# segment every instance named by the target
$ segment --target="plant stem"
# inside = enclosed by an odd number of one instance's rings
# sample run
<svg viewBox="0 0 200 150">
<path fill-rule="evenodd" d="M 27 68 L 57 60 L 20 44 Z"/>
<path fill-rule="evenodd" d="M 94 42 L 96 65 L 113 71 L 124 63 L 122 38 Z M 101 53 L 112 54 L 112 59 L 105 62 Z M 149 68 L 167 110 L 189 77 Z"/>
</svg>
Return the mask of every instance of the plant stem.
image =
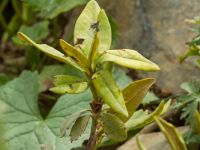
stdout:
<svg viewBox="0 0 200 150">
<path fill-rule="evenodd" d="M 95 88 L 94 87 L 93 83 L 91 82 L 90 86 L 90 90 L 91 90 L 93 96 L 93 100 L 90 104 L 92 111 L 92 125 L 90 135 L 90 137 L 87 145 L 87 149 L 90 150 L 95 150 L 97 146 L 97 145 L 98 140 L 99 142 L 98 137 L 100 137 L 97 132 L 98 131 L 99 121 L 100 116 L 102 108 L 102 103 L 100 102 L 100 98 L 98 96 Z M 87 76 L 90 78 L 91 81 L 92 76 L 92 72 L 90 76 L 91 77 Z"/>
<path fill-rule="evenodd" d="M 92 121 L 92 126 L 90 136 L 87 147 L 88 150 L 95 150 L 96 146 L 97 139 L 96 132 L 98 123 L 97 118 L 94 118 L 93 116 Z"/>
</svg>

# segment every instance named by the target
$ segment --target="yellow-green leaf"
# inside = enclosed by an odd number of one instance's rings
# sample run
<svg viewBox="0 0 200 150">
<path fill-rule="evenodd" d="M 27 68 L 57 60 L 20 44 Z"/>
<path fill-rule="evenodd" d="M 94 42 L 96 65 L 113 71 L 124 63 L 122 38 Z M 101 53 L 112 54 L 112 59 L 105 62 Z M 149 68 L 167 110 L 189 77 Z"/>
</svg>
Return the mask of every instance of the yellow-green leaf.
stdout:
<svg viewBox="0 0 200 150">
<path fill-rule="evenodd" d="M 96 32 L 95 26 L 99 24 L 98 23 L 97 21 L 100 10 L 101 10 L 98 4 L 95 0 L 91 0 L 86 6 L 77 20 L 75 25 L 74 36 L 74 40 L 75 46 L 77 46 L 79 48 L 87 55 L 89 54 L 92 44 L 94 36 Z"/>
<path fill-rule="evenodd" d="M 100 44 L 98 48 L 98 51 L 101 52 L 107 50 L 109 50 L 111 46 L 112 37 L 111 28 L 109 21 L 106 14 L 104 10 L 102 9 L 99 14 L 98 16 L 99 28 L 99 38 Z"/>
<path fill-rule="evenodd" d="M 76 60 L 79 65 L 83 67 L 87 67 L 88 66 L 87 61 L 87 57 L 80 51 L 65 41 L 61 39 L 60 38 L 60 43 L 61 47 L 67 55 L 71 57 Z"/>
<path fill-rule="evenodd" d="M 78 139 L 84 132 L 88 124 L 89 120 L 91 116 L 89 115 L 84 115 L 86 116 L 82 116 L 77 119 L 74 124 L 72 128 L 70 133 L 71 141 L 74 141 Z"/>
<path fill-rule="evenodd" d="M 109 72 L 105 70 L 102 70 L 93 75 L 92 80 L 93 83 L 98 94 L 103 100 L 106 104 L 108 104 L 113 111 L 125 117 L 128 117 L 128 114 L 123 97 L 123 96 L 119 88 L 115 82 L 110 72 Z"/>
<path fill-rule="evenodd" d="M 187 148 L 183 139 L 183 138 L 176 128 L 171 124 L 167 122 L 166 121 L 159 117 L 155 117 L 155 119 L 158 125 L 164 134 L 170 145 L 172 150 L 187 150 Z"/>
<path fill-rule="evenodd" d="M 137 134 L 136 138 L 136 142 L 139 150 L 146 150 L 146 149 L 142 143 L 140 142 L 139 137 Z"/>
<path fill-rule="evenodd" d="M 155 84 L 155 79 L 153 78 L 148 78 L 140 80 L 134 82 L 130 84 L 122 91 L 123 95 L 129 115 L 130 118 L 132 115 L 138 107 L 142 101 L 143 99 L 146 95 L 149 89 L 152 85 L 154 82 Z"/>
<path fill-rule="evenodd" d="M 79 66 L 72 58 L 68 57 L 67 58 L 64 54 L 57 50 L 52 47 L 51 47 L 46 44 L 38 44 L 36 43 L 24 34 L 20 32 L 18 32 L 18 35 L 20 39 L 24 41 L 29 43 L 30 44 L 34 46 L 41 51 L 45 53 L 51 57 L 62 62 L 71 64 L 73 66 L 82 71 L 84 71 L 84 69 Z"/>
<path fill-rule="evenodd" d="M 63 93 L 75 94 L 83 92 L 86 90 L 87 90 L 88 86 L 89 85 L 85 82 L 80 82 L 82 83 L 76 83 L 64 85 L 54 87 L 49 90 L 57 94 L 65 94 Z"/>
<path fill-rule="evenodd" d="M 191 45 L 188 50 L 188 51 L 185 52 L 180 58 L 180 62 L 183 62 L 187 57 L 192 56 L 200 56 L 200 46 L 195 45 Z"/>
<path fill-rule="evenodd" d="M 197 109 L 194 113 L 195 123 L 195 130 L 200 136 L 200 115 Z"/>
<path fill-rule="evenodd" d="M 136 111 L 130 119 L 126 122 L 126 126 L 129 132 L 129 130 L 135 130 L 141 128 L 150 123 L 154 121 L 154 117 L 157 116 L 159 116 L 165 113 L 168 109 L 171 102 L 172 101 L 169 101 L 165 104 L 163 100 L 156 109 L 150 114 L 148 114 L 142 110 L 140 110 Z"/>
<path fill-rule="evenodd" d="M 20 32 L 19 31 L 18 35 L 20 38 L 21 39 L 24 41 L 25 41 L 34 46 L 45 53 L 54 58 L 60 61 L 67 63 L 67 61 L 65 55 L 52 47 L 49 46 L 45 44 L 38 44 L 33 41 L 28 37 L 24 34 Z"/>
<path fill-rule="evenodd" d="M 127 137 L 127 131 L 124 123 L 116 116 L 112 114 L 108 113 L 104 113 L 102 118 L 103 118 L 104 129 L 105 133 L 109 139 L 113 140 L 114 141 L 124 141 Z"/>
<path fill-rule="evenodd" d="M 110 61 L 111 62 L 115 63 L 119 65 L 133 69 L 135 69 L 147 71 L 157 71 L 161 69 L 154 63 L 150 61 L 136 51 L 134 50 L 126 49 L 122 49 L 120 50 L 108 50 L 103 53 L 99 58 L 98 60 L 98 64 L 102 64 L 102 63 Z"/>
<path fill-rule="evenodd" d="M 73 76 L 69 75 L 59 75 L 55 76 L 54 84 L 56 86 L 52 88 L 49 90 L 51 91 L 58 94 L 70 93 L 72 94 L 76 93 L 80 93 L 84 91 L 88 88 L 88 84 L 85 80 L 78 77 Z"/>
<path fill-rule="evenodd" d="M 88 82 L 84 79 L 76 76 L 68 75 L 57 75 L 53 78 L 55 78 L 54 81 L 54 85 L 57 86 L 69 84 L 79 83 L 84 82 Z"/>
</svg>

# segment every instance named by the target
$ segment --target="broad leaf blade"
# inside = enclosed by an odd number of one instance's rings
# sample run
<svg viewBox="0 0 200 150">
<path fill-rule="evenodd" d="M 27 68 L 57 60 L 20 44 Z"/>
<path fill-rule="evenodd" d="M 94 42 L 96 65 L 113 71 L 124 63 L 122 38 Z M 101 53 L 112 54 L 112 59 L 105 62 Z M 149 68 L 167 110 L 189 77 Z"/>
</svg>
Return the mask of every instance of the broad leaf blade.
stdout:
<svg viewBox="0 0 200 150">
<path fill-rule="evenodd" d="M 108 50 L 103 53 L 100 57 L 98 61 L 98 63 L 99 65 L 105 62 L 112 62 L 122 66 L 127 67 L 133 69 L 135 69 L 147 71 L 157 71 L 161 69 L 154 63 L 150 61 L 136 51 L 128 49 L 123 49 L 121 50 Z"/>
<path fill-rule="evenodd" d="M 86 6 L 79 17 L 76 22 L 74 33 L 74 43 L 79 47 L 80 47 L 83 52 L 87 55 L 88 55 L 91 48 L 91 47 L 96 30 L 92 28 L 93 26 L 91 25 L 95 25 L 97 23 L 97 19 L 100 11 L 100 8 L 98 4 L 95 0 L 91 0 Z M 79 43 L 80 38 L 84 42 Z"/>
<path fill-rule="evenodd" d="M 72 128 L 70 133 L 71 141 L 74 141 L 78 139 L 80 135 L 81 136 L 83 134 L 86 129 L 87 126 L 90 118 L 92 116 L 88 115 L 84 115 L 86 116 L 82 116 L 77 119 L 74 124 Z"/>
<path fill-rule="evenodd" d="M 46 3 L 45 3 L 43 11 L 40 12 L 40 15 L 44 17 L 52 19 L 59 15 L 60 14 L 68 11 L 80 5 L 82 5 L 88 2 L 88 0 L 51 0 L 53 1 L 51 5 L 47 6 L 46 6 L 49 2 L 50 1 L 46 0 Z M 40 3 L 40 2 L 41 1 L 37 2 Z M 48 9 L 45 8 L 48 7 Z"/>
<path fill-rule="evenodd" d="M 39 16 L 43 18 L 45 17 L 46 19 L 48 18 L 52 19 L 56 17 L 60 14 L 68 11 L 80 5 L 84 4 L 88 2 L 88 0 L 50 0 L 52 1 L 46 0 L 23 0 L 23 2 L 24 2 L 29 6 L 35 11 L 39 12 Z"/>
<path fill-rule="evenodd" d="M 181 135 L 175 127 L 171 124 L 167 122 L 161 118 L 157 117 L 155 117 L 155 119 L 158 125 L 164 134 L 168 141 L 170 145 L 173 150 L 187 150 L 187 148 L 183 139 Z"/>
<path fill-rule="evenodd" d="M 62 138 L 64 139 L 59 138 L 59 132 L 60 126 L 64 121 L 66 117 L 76 110 L 77 111 L 88 108 L 88 104 L 91 97 L 91 93 L 87 92 L 81 94 L 71 95 L 65 95 L 60 97 L 55 105 L 48 115 L 44 121 L 41 116 L 38 108 L 38 104 L 37 95 L 38 95 L 37 74 L 29 72 L 24 72 L 20 77 L 0 87 L 0 102 L 3 109 L 3 116 L 5 129 L 5 140 L 9 150 L 23 149 L 34 150 L 41 150 L 40 145 L 44 144 L 46 145 L 50 145 L 56 150 L 69 150 L 76 147 L 80 147 L 84 140 L 88 139 L 89 134 L 88 130 L 81 136 L 79 141 L 71 143 L 68 137 Z"/>
<path fill-rule="evenodd" d="M 154 121 L 154 117 L 157 116 L 159 116 L 165 113 L 168 109 L 171 102 L 172 101 L 169 101 L 165 104 L 163 100 L 156 109 L 150 114 L 148 114 L 142 110 L 140 110 L 136 111 L 132 117 L 126 122 L 126 126 L 129 132 L 130 131 L 131 131 L 142 128 L 146 125 Z"/>
<path fill-rule="evenodd" d="M 149 89 L 152 85 L 154 82 L 155 84 L 155 79 L 151 78 L 148 78 L 140 80 L 134 82 L 130 84 L 122 91 L 123 95 L 129 115 L 130 118 L 132 115 L 141 103 L 143 99 L 146 95 Z"/>
<path fill-rule="evenodd" d="M 128 115 L 128 114 L 123 97 L 123 96 L 120 90 L 116 84 L 112 76 L 108 71 L 104 70 L 98 72 L 92 77 L 92 81 L 94 85 L 96 90 L 100 97 L 102 97 L 103 101 L 110 106 L 111 109 L 121 115 L 127 117 Z"/>
<path fill-rule="evenodd" d="M 127 137 L 127 131 L 124 123 L 116 116 L 112 114 L 108 113 L 104 113 L 103 115 L 103 119 L 104 129 L 105 133 L 109 139 L 116 141 L 124 141 Z"/>
<path fill-rule="evenodd" d="M 24 34 L 20 32 L 18 32 L 18 36 L 24 41 L 25 41 L 34 46 L 51 57 L 62 62 L 71 64 L 72 65 L 78 69 L 84 71 L 84 69 L 83 69 L 78 65 L 77 64 L 74 60 L 69 57 L 65 57 L 65 55 L 52 47 L 51 47 L 46 44 L 38 44 L 36 43 Z"/>
<path fill-rule="evenodd" d="M 88 66 L 87 61 L 86 55 L 85 57 L 84 54 L 71 45 L 64 41 L 65 40 L 60 39 L 60 44 L 65 53 L 71 57 L 72 57 L 76 60 L 79 65 L 83 67 L 87 67 Z"/>
</svg>

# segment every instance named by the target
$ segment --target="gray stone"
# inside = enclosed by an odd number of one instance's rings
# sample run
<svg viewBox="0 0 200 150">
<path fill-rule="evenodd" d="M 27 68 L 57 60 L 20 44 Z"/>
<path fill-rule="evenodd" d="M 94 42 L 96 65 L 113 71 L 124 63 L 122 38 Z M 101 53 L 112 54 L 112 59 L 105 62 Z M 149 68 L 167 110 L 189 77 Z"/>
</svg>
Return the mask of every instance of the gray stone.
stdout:
<svg viewBox="0 0 200 150">
<path fill-rule="evenodd" d="M 115 0 L 117 1 L 100 0 L 101 6 L 106 9 L 107 13 L 112 16 L 117 23 L 118 27 L 118 39 L 117 43 L 116 48 L 128 48 L 135 49 L 153 61 L 157 63 L 161 67 L 161 71 L 157 73 L 149 73 L 139 72 L 139 75 L 142 77 L 152 76 L 157 78 L 157 86 L 166 91 L 173 92 L 171 93 L 179 94 L 183 92 L 179 87 L 182 82 L 188 81 L 192 79 L 196 79 L 200 77 L 200 71 L 196 68 L 191 58 L 182 64 L 179 63 L 179 58 L 187 49 L 186 42 L 192 38 L 195 34 L 190 30 L 191 26 L 183 21 L 187 18 L 192 18 L 198 15 L 200 11 L 200 5 L 199 0 L 147 0 Z"/>
<path fill-rule="evenodd" d="M 166 138 L 162 132 L 151 132 L 153 133 L 139 134 L 138 133 L 139 140 L 142 145 L 148 150 L 170 150 L 170 147 L 168 141 L 167 142 Z M 118 150 L 139 150 L 138 146 L 136 142 L 136 137 L 133 137 L 124 144 L 117 149 Z M 188 127 L 186 126 L 182 126 L 177 128 L 179 132 L 181 135 L 185 133 L 188 129 Z"/>
</svg>

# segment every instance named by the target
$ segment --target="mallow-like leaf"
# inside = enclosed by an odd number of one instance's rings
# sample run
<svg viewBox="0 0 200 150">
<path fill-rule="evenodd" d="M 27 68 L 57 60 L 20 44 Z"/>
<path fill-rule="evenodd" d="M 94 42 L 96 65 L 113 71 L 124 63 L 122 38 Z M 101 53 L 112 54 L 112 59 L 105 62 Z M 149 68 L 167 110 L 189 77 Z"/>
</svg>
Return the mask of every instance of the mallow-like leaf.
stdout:
<svg viewBox="0 0 200 150">
<path fill-rule="evenodd" d="M 71 143 L 69 137 L 60 138 L 60 127 L 68 116 L 72 114 L 73 112 L 82 110 L 83 109 L 88 109 L 88 104 L 91 98 L 90 91 L 79 94 L 74 95 L 72 94 L 68 95 L 68 94 L 61 96 L 56 103 L 45 119 L 42 118 L 38 107 L 38 102 L 37 98 L 38 94 L 38 83 L 37 74 L 29 72 L 24 72 L 20 77 L 0 87 L 0 103 L 3 110 L 3 114 L 2 118 L 5 129 L 5 136 L 4 136 L 6 144 L 10 150 L 18 150 L 22 149 L 27 150 L 41 150 L 41 145 L 49 145 L 55 150 L 70 150 L 73 148 L 82 146 L 83 141 L 89 138 L 89 132 L 87 129 L 84 133 L 78 140 Z"/>
<path fill-rule="evenodd" d="M 157 71 L 161 69 L 154 63 L 150 61 L 136 51 L 134 50 L 126 49 L 122 49 L 120 50 L 108 50 L 102 53 L 98 60 L 98 64 L 100 65 L 105 62 L 112 62 L 122 66 L 127 67 L 133 69 L 135 69 L 147 71 Z"/>
<path fill-rule="evenodd" d="M 124 141 L 127 137 L 127 130 L 125 126 L 124 122 L 123 122 L 116 116 L 110 113 L 103 113 L 103 117 L 102 115 L 103 121 L 105 134 L 106 134 L 108 138 L 114 141 Z"/>
<path fill-rule="evenodd" d="M 88 88 L 88 84 L 87 81 L 78 77 L 69 75 L 57 75 L 56 77 L 55 75 L 54 86 L 56 86 L 50 89 L 53 92 L 60 94 L 69 93 L 73 94 L 78 93 L 80 93 L 84 91 Z"/>
<path fill-rule="evenodd" d="M 125 117 L 128 117 L 128 114 L 123 97 L 123 96 L 119 88 L 115 82 L 110 72 L 106 70 L 101 70 L 93 75 L 92 80 L 93 83 L 96 90 L 98 94 L 107 105 L 109 105 L 112 110 Z"/>
<path fill-rule="evenodd" d="M 142 110 L 140 110 L 136 111 L 130 119 L 126 122 L 126 126 L 129 132 L 130 131 L 131 131 L 142 128 L 146 125 L 154 121 L 154 117 L 157 116 L 159 116 L 165 113 L 168 109 L 170 105 L 171 101 L 168 101 L 165 105 L 164 101 L 162 101 L 153 112 L 149 114 L 146 112 Z"/>
<path fill-rule="evenodd" d="M 33 40 L 38 42 L 39 41 L 40 41 L 48 36 L 49 32 L 48 24 L 49 26 L 49 21 L 45 20 L 44 21 L 38 22 L 31 26 L 27 26 L 23 25 L 20 27 L 19 32 L 22 32 L 28 36 Z M 17 36 L 14 36 L 12 39 L 14 43 L 19 45 L 24 44 Z"/>
<path fill-rule="evenodd" d="M 29 7 L 30 5 L 32 9 L 39 12 L 39 15 L 42 17 L 53 19 L 54 18 L 60 14 L 68 11 L 80 5 L 84 4 L 88 2 L 88 0 L 50 0 L 52 1 L 46 0 L 23 0 Z"/>
<path fill-rule="evenodd" d="M 181 84 L 181 88 L 188 92 L 187 95 L 183 95 L 178 98 L 176 103 L 175 107 L 179 108 L 180 107 L 185 107 L 182 110 L 181 117 L 182 119 L 185 118 L 186 123 L 189 124 L 194 127 L 194 112 L 197 108 L 198 110 L 200 99 L 200 83 L 197 79 L 196 81 L 192 81 L 184 83 Z"/>
<path fill-rule="evenodd" d="M 138 80 L 130 84 L 122 91 L 123 95 L 129 115 L 130 118 L 132 115 L 136 110 L 141 103 L 143 99 L 146 95 L 150 87 L 151 87 L 154 82 L 155 84 L 155 79 L 153 78 L 145 78 L 147 79 Z"/>
<path fill-rule="evenodd" d="M 171 124 L 167 122 L 161 118 L 159 117 L 155 117 L 155 119 L 158 125 L 164 134 L 168 141 L 170 145 L 172 150 L 187 150 L 187 148 L 182 136 L 181 135 L 175 127 Z"/>
<path fill-rule="evenodd" d="M 29 43 L 30 44 L 34 46 L 40 50 L 53 58 L 62 62 L 71 64 L 73 66 L 82 71 L 84 71 L 84 69 L 79 66 L 72 58 L 68 57 L 67 58 L 64 54 L 57 50 L 52 47 L 51 47 L 46 44 L 38 44 L 36 43 L 24 34 L 20 32 L 18 32 L 18 35 L 20 39 L 24 41 Z"/>
</svg>

